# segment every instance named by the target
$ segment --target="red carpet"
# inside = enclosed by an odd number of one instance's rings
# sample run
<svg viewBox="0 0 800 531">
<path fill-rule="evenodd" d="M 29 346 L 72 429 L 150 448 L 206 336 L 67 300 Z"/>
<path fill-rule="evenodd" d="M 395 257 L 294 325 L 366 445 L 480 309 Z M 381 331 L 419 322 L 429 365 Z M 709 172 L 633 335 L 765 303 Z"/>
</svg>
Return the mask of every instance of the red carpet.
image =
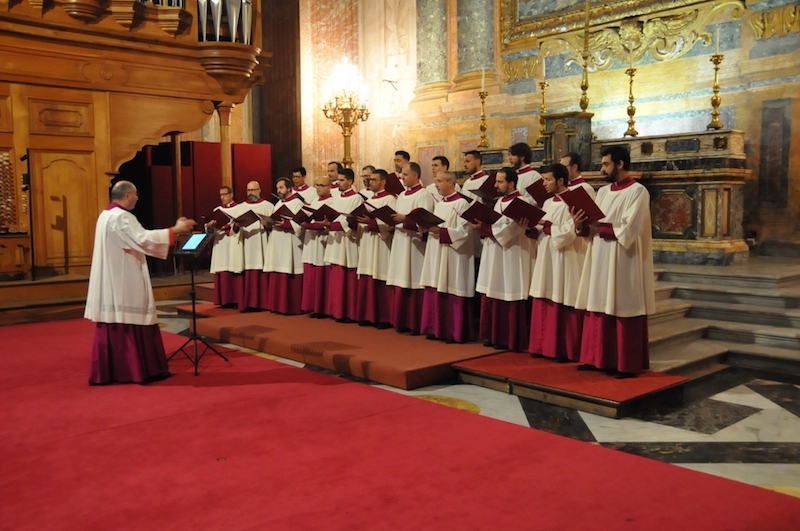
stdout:
<svg viewBox="0 0 800 531">
<path fill-rule="evenodd" d="M 83 320 L 0 328 L 0 512 L 1 529 L 147 529 L 394 530 L 539 529 L 568 530 L 794 529 L 800 518 L 800 499 L 587 444 L 248 355 L 231 353 L 229 365 L 214 355 L 205 358 L 197 378 L 187 360 L 174 359 L 170 369 L 178 376 L 149 386 L 127 385 L 88 387 L 86 379 L 93 325 Z M 168 352 L 177 347 L 183 338 L 165 334 Z"/>
<path fill-rule="evenodd" d="M 452 363 L 497 353 L 495 349 L 478 344 L 448 344 L 438 341 L 427 341 L 424 337 L 401 334 L 392 329 L 382 330 L 350 324 L 338 323 L 331 319 L 312 319 L 305 315 L 283 316 L 267 312 L 249 313 L 234 313 L 224 316 L 197 320 L 198 332 L 205 336 L 286 358 L 404 389 L 412 389 L 454 380 L 457 374 L 452 368 Z"/>
<path fill-rule="evenodd" d="M 576 370 L 577 364 L 560 364 L 541 358 L 533 358 L 527 354 L 507 352 L 472 360 L 456 363 L 455 367 L 473 372 L 544 387 L 559 389 L 573 393 L 616 402 L 624 402 L 685 382 L 686 377 L 654 372 L 648 372 L 633 378 L 621 380 L 614 379 L 603 373 L 594 371 L 584 372 Z"/>
</svg>

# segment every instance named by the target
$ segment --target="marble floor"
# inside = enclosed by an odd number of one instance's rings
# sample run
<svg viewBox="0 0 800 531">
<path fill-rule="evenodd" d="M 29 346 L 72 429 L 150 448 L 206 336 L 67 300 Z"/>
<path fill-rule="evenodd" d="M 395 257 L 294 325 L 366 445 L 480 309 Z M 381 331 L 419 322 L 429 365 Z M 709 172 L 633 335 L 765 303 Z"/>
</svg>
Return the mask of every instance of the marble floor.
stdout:
<svg viewBox="0 0 800 531">
<path fill-rule="evenodd" d="M 749 379 L 746 375 L 728 389 L 679 407 L 657 409 L 623 419 L 612 419 L 563 407 L 555 406 L 467 384 L 439 385 L 406 391 L 382 385 L 374 386 L 497 419 L 599 445 L 800 497 L 800 386 L 756 378 Z M 162 329 L 175 333 L 186 333 L 188 320 L 177 315 L 174 306 L 186 301 L 165 301 L 158 304 Z M 233 345 L 225 345 L 302 368 L 301 363 L 255 352 Z M 322 369 L 307 367 L 311 370 L 327 371 Z"/>
</svg>

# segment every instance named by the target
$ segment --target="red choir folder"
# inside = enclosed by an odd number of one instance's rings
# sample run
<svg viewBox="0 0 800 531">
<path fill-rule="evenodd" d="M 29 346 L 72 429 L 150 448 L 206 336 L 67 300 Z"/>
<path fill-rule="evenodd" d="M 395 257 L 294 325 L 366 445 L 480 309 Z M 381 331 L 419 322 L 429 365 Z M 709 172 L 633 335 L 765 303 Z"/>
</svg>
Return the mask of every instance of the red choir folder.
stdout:
<svg viewBox="0 0 800 531">
<path fill-rule="evenodd" d="M 217 207 L 212 211 L 211 215 L 206 217 L 206 222 L 216 221 L 216 227 L 221 227 L 229 222 L 233 217 L 222 210 L 222 207 Z"/>
<path fill-rule="evenodd" d="M 382 221 L 387 225 L 394 226 L 398 223 L 391 217 L 397 212 L 388 205 L 384 205 L 383 207 L 378 208 L 370 213 L 369 216 L 372 218 L 378 219 Z"/>
<path fill-rule="evenodd" d="M 595 202 L 589 195 L 583 187 L 577 187 L 561 193 L 560 196 L 570 207 L 574 207 L 576 211 L 582 209 L 587 216 L 590 224 L 595 223 L 606 216 L 600 209 Z"/>
<path fill-rule="evenodd" d="M 392 173 L 387 176 L 385 188 L 390 194 L 397 196 L 404 192 L 405 188 L 401 181 L 396 173 Z"/>
<path fill-rule="evenodd" d="M 294 215 L 294 221 L 299 224 L 301 224 L 305 222 L 309 222 L 313 220 L 313 216 L 316 211 L 306 206 L 304 206 Z"/>
<path fill-rule="evenodd" d="M 369 203 L 364 202 L 357 207 L 349 213 L 348 218 L 353 218 L 353 219 L 364 216 L 370 217 L 371 212 L 375 210 L 374 206 L 367 204 Z"/>
<path fill-rule="evenodd" d="M 481 203 L 478 201 L 474 201 L 468 209 L 461 214 L 462 218 L 472 223 L 479 221 L 483 223 L 491 225 L 495 223 L 502 215 L 494 210 L 490 207 Z"/>
<path fill-rule="evenodd" d="M 327 220 L 331 222 L 338 218 L 341 214 L 328 205 L 326 204 L 321 204 L 316 210 L 308 209 L 314 211 L 312 218 L 314 221 L 318 221 Z"/>
<path fill-rule="evenodd" d="M 492 201 L 502 194 L 495 188 L 496 179 L 495 172 L 492 172 L 484 181 L 479 188 L 470 191 L 485 201 Z"/>
<path fill-rule="evenodd" d="M 256 222 L 260 219 L 259 215 L 252 210 L 249 210 L 231 220 L 234 223 L 238 225 L 243 227 L 247 227 Z"/>
<path fill-rule="evenodd" d="M 547 192 L 546 188 L 545 188 L 543 179 L 537 179 L 534 183 L 527 187 L 526 190 L 536 202 L 540 206 L 544 205 L 544 202 L 548 199 L 554 196 L 555 194 Z"/>
<path fill-rule="evenodd" d="M 534 227 L 542 218 L 545 214 L 545 212 L 537 206 L 516 197 L 511 202 L 503 211 L 503 215 L 507 216 L 516 221 L 527 219 L 529 227 Z"/>
<path fill-rule="evenodd" d="M 443 220 L 428 210 L 420 207 L 414 209 L 406 215 L 406 219 L 410 219 L 422 229 L 428 229 L 432 227 L 437 226 L 444 222 Z"/>
<path fill-rule="evenodd" d="M 290 210 L 284 203 L 269 216 L 265 216 L 261 214 L 257 214 L 253 212 L 263 223 L 278 224 L 282 223 L 284 219 L 294 219 L 295 213 Z"/>
</svg>

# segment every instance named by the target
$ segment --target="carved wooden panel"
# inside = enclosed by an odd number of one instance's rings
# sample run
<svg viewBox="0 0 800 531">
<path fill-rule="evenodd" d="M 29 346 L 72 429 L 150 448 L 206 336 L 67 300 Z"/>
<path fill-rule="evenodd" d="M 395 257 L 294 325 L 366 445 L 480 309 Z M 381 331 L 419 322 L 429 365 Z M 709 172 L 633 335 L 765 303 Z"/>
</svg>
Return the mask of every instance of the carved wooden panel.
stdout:
<svg viewBox="0 0 800 531">
<path fill-rule="evenodd" d="M 64 136 L 77 136 L 90 137 L 94 136 L 94 115 L 92 103 L 64 103 L 31 99 L 29 102 L 30 134 L 42 134 Z"/>
<path fill-rule="evenodd" d="M 0 94 L 0 133 L 9 133 L 13 131 L 12 110 L 12 101 L 10 95 L 6 95 Z"/>
<path fill-rule="evenodd" d="M 666 237 L 688 237 L 692 235 L 694 224 L 694 201 L 685 189 L 665 189 L 655 194 L 652 203 L 653 224 L 656 228 L 656 236 L 661 238 Z"/>
<path fill-rule="evenodd" d="M 15 186 L 15 180 L 13 170 L 13 161 L 10 150 L 0 148 L 0 227 L 16 228 L 18 225 L 18 219 L 16 201 L 17 186 Z"/>
<path fill-rule="evenodd" d="M 64 273 L 83 271 L 82 266 L 87 266 L 91 263 L 92 243 L 97 212 L 95 206 L 97 202 L 95 182 L 96 169 L 95 154 L 91 152 L 47 152 L 39 150 L 30 150 L 33 201 L 34 253 L 34 264 L 39 268 L 51 268 L 57 272 Z"/>
</svg>

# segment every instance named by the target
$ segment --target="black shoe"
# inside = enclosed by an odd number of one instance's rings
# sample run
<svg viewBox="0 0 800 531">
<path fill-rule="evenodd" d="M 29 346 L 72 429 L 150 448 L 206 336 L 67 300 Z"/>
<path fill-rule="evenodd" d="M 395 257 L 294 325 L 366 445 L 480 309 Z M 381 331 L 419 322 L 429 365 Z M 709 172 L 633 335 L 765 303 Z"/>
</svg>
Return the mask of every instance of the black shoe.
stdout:
<svg viewBox="0 0 800 531">
<path fill-rule="evenodd" d="M 567 358 L 563 357 L 557 357 L 552 360 L 556 363 L 562 364 L 570 362 L 569 361 Z"/>
<path fill-rule="evenodd" d="M 448 338 L 443 341 L 447 344 L 452 344 L 456 343 L 455 339 L 451 338 Z"/>
<path fill-rule="evenodd" d="M 399 333 L 406 333 L 410 332 L 410 329 L 406 327 L 400 327 L 395 330 Z"/>
<path fill-rule="evenodd" d="M 530 356 L 535 359 L 541 358 L 545 357 L 540 353 L 530 353 Z"/>
<path fill-rule="evenodd" d="M 352 319 L 346 318 L 335 319 L 336 322 L 346 324 L 350 324 L 354 322 Z"/>
<path fill-rule="evenodd" d="M 309 317 L 313 319 L 317 319 L 319 318 L 319 314 L 315 312 L 313 312 L 309 314 Z"/>
<path fill-rule="evenodd" d="M 420 334 L 420 332 L 416 330 L 410 330 L 409 333 L 410 336 L 419 336 Z"/>
<path fill-rule="evenodd" d="M 489 340 L 485 340 L 484 342 L 483 340 L 483 346 L 488 347 L 493 347 L 493 343 Z"/>
<path fill-rule="evenodd" d="M 509 347 L 505 345 L 497 344 L 493 345 L 493 347 L 497 350 L 509 350 Z"/>
<path fill-rule="evenodd" d="M 146 379 L 141 385 L 146 385 L 152 383 L 165 380 L 173 376 L 172 372 L 164 371 L 157 374 Z"/>
<path fill-rule="evenodd" d="M 618 371 L 613 371 L 612 376 L 616 379 L 622 379 L 635 378 L 637 375 L 634 373 L 630 373 Z"/>
<path fill-rule="evenodd" d="M 358 326 L 363 326 L 361 327 L 369 326 L 372 324 L 368 321 L 364 320 L 360 320 L 359 322 L 358 320 Z"/>
<path fill-rule="evenodd" d="M 391 326 L 389 323 L 385 323 L 381 322 L 376 324 L 375 327 L 380 330 L 383 330 L 391 328 Z"/>
<path fill-rule="evenodd" d="M 425 339 L 430 340 L 435 340 L 438 338 L 433 334 L 427 334 L 425 338 Z"/>
<path fill-rule="evenodd" d="M 580 371 L 599 371 L 601 370 L 592 365 L 588 364 L 582 364 L 578 366 L 577 365 L 577 370 Z"/>
</svg>

